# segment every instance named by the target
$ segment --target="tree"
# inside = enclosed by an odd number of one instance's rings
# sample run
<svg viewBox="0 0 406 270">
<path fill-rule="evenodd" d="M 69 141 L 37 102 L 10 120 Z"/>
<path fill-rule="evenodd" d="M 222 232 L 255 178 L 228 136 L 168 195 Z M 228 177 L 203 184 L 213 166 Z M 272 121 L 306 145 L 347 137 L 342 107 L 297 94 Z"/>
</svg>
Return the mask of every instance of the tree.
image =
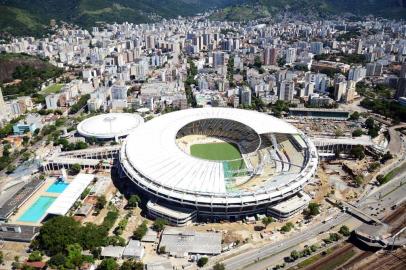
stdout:
<svg viewBox="0 0 406 270">
<path fill-rule="evenodd" d="M 368 167 L 368 172 L 371 172 L 369 173 L 373 172 L 380 167 L 380 163 L 378 162 L 373 162 L 375 163 L 371 163 Z"/>
<path fill-rule="evenodd" d="M 339 232 L 341 234 L 344 236 L 348 236 L 350 235 L 350 231 L 348 227 L 345 225 L 344 225 L 340 227 Z"/>
<path fill-rule="evenodd" d="M 389 151 L 387 152 L 383 155 L 382 156 L 380 161 L 382 164 L 386 162 L 388 160 L 392 159 L 393 157 L 393 156 Z"/>
<path fill-rule="evenodd" d="M 359 120 L 360 116 L 359 112 L 355 111 L 352 115 L 351 113 L 350 120 L 356 121 L 357 120 Z"/>
<path fill-rule="evenodd" d="M 355 187 L 360 187 L 362 184 L 364 179 L 363 179 L 362 175 L 358 175 L 354 177 L 354 184 L 357 186 Z"/>
<path fill-rule="evenodd" d="M 290 256 L 293 260 L 297 260 L 300 256 L 299 252 L 295 250 L 293 250 L 290 255 Z"/>
<path fill-rule="evenodd" d="M 344 134 L 343 130 L 341 128 L 337 128 L 335 131 L 335 137 L 342 137 Z"/>
<path fill-rule="evenodd" d="M 318 245 L 314 244 L 310 246 L 311 251 L 313 252 L 317 251 L 318 247 L 319 249 Z"/>
<path fill-rule="evenodd" d="M 124 261 L 120 268 L 120 270 L 143 270 L 144 268 L 144 266 L 142 262 L 138 261 L 131 260 L 128 260 Z"/>
<path fill-rule="evenodd" d="M 291 231 L 291 229 L 295 228 L 294 227 L 293 223 L 289 222 L 287 223 L 283 226 L 281 228 L 281 232 L 285 233 Z"/>
<path fill-rule="evenodd" d="M 65 252 L 67 246 L 79 242 L 80 223 L 76 221 L 70 217 L 60 216 L 51 219 L 43 224 L 40 230 L 37 241 L 38 245 L 41 250 L 47 250 L 51 256 L 52 255 Z"/>
<path fill-rule="evenodd" d="M 61 266 L 65 265 L 66 261 L 66 257 L 61 253 L 59 253 L 51 257 L 49 261 L 48 260 L 48 265 L 49 265 L 53 268 L 61 268 Z"/>
<path fill-rule="evenodd" d="M 165 254 L 166 252 L 166 247 L 164 246 L 160 246 L 159 250 L 159 254 Z"/>
<path fill-rule="evenodd" d="M 362 145 L 357 145 L 352 148 L 350 152 L 351 156 L 352 156 L 357 159 L 360 160 L 361 160 L 365 157 L 364 148 Z"/>
<path fill-rule="evenodd" d="M 225 268 L 224 264 L 218 262 L 213 266 L 213 270 L 225 270 Z"/>
<path fill-rule="evenodd" d="M 104 208 L 107 203 L 106 197 L 103 195 L 97 197 L 97 201 L 95 205 L 95 208 L 100 211 L 101 210 Z"/>
<path fill-rule="evenodd" d="M 152 229 L 158 232 L 162 231 L 165 227 L 167 225 L 167 221 L 161 218 L 158 218 L 154 221 Z"/>
<path fill-rule="evenodd" d="M 197 266 L 200 267 L 202 267 L 208 263 L 208 258 L 206 257 L 201 257 L 197 262 Z"/>
<path fill-rule="evenodd" d="M 363 131 L 361 129 L 357 129 L 353 131 L 352 134 L 353 137 L 359 137 L 363 135 Z"/>
<path fill-rule="evenodd" d="M 137 195 L 131 195 L 128 201 L 128 207 L 132 208 L 137 207 L 138 207 L 138 206 L 141 201 L 140 197 Z"/>
<path fill-rule="evenodd" d="M 268 216 L 266 218 L 265 216 L 262 220 L 263 225 L 266 227 L 273 222 L 274 222 L 274 219 L 272 217 Z"/>
<path fill-rule="evenodd" d="M 28 261 L 33 262 L 42 261 L 42 256 L 41 252 L 36 250 L 37 251 L 33 251 L 30 255 L 29 253 Z"/>
<path fill-rule="evenodd" d="M 144 237 L 148 230 L 146 221 L 145 221 L 140 225 L 138 226 L 136 230 L 135 230 L 133 234 L 133 238 L 137 240 L 141 240 L 142 238 L 143 237 Z"/>
<path fill-rule="evenodd" d="M 365 126 L 369 129 L 370 129 L 374 128 L 375 124 L 375 122 L 373 118 L 369 117 L 370 118 L 367 118 L 365 122 Z"/>
<path fill-rule="evenodd" d="M 4 260 L 4 256 L 3 251 L 0 251 L 0 265 L 3 264 Z"/>
<path fill-rule="evenodd" d="M 305 209 L 304 214 L 308 217 L 315 216 L 319 214 L 320 212 L 319 207 L 320 209 L 320 205 L 316 203 L 312 202 L 308 205 L 307 209 Z"/>
<path fill-rule="evenodd" d="M 82 248 L 79 244 L 75 243 L 75 244 L 68 245 L 66 249 L 67 251 L 67 258 L 66 265 L 68 268 L 75 269 L 83 264 L 84 259 L 82 253 Z"/>
<path fill-rule="evenodd" d="M 332 241 L 337 241 L 341 239 L 342 238 L 339 234 L 335 233 L 330 233 L 329 235 L 329 239 Z"/>
<path fill-rule="evenodd" d="M 376 179 L 380 185 L 384 184 L 386 181 L 386 179 L 384 175 L 381 174 L 377 176 Z"/>
<path fill-rule="evenodd" d="M 111 258 L 106 258 L 108 259 L 104 259 L 97 268 L 99 270 L 118 270 L 118 264 L 115 260 Z"/>
<path fill-rule="evenodd" d="M 73 175 L 77 175 L 81 170 L 81 168 L 80 164 L 76 163 L 72 165 L 69 169 L 69 174 Z"/>
</svg>

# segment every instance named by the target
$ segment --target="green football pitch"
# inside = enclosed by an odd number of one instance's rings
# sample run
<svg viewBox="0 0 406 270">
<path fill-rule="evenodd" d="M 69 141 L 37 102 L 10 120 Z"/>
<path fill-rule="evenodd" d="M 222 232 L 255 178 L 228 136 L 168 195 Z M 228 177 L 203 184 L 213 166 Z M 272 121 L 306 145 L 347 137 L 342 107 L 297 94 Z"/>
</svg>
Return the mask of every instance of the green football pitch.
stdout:
<svg viewBox="0 0 406 270">
<path fill-rule="evenodd" d="M 241 154 L 239 150 L 235 145 L 228 143 L 210 143 L 206 144 L 195 144 L 190 147 L 190 152 L 192 156 L 204 159 L 211 160 L 231 160 L 240 159 L 238 160 L 225 163 L 225 169 L 229 168 L 233 170 L 236 170 L 245 168 L 245 164 L 241 158 L 242 158 Z"/>
</svg>

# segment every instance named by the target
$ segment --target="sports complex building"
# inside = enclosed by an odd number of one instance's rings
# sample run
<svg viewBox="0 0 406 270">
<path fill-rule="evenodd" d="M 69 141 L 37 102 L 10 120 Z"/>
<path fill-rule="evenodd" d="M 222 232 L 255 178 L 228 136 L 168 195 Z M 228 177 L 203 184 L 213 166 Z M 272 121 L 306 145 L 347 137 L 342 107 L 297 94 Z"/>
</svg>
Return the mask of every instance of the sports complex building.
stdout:
<svg viewBox="0 0 406 270">
<path fill-rule="evenodd" d="M 197 219 L 204 220 L 218 220 L 223 219 L 236 220 L 260 213 L 274 213 L 276 204 L 293 199 L 316 173 L 318 162 L 318 154 L 315 146 L 301 131 L 284 121 L 266 114 L 253 111 L 227 108 L 202 108 L 184 110 L 166 114 L 149 121 L 135 129 L 124 142 L 119 155 L 121 176 L 133 182 L 149 199 L 147 206 L 149 214 L 154 217 L 162 217 L 177 225 L 183 225 Z M 289 215 L 296 211 L 293 206 L 289 208 Z M 303 206 L 298 205 L 298 210 Z"/>
</svg>

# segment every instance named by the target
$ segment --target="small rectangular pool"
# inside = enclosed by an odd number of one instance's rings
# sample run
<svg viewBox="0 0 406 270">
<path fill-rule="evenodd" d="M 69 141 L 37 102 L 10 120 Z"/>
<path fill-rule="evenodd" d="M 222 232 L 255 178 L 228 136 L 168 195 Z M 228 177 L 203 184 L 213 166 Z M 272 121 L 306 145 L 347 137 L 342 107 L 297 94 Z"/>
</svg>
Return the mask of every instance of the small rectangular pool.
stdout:
<svg viewBox="0 0 406 270">
<path fill-rule="evenodd" d="M 27 222 L 38 222 L 45 214 L 47 210 L 56 199 L 56 197 L 42 196 L 40 196 L 24 213 L 18 220 L 18 221 Z"/>
<path fill-rule="evenodd" d="M 62 193 L 66 188 L 66 187 L 70 184 L 62 181 L 55 181 L 46 191 L 46 192 L 53 193 Z"/>
</svg>

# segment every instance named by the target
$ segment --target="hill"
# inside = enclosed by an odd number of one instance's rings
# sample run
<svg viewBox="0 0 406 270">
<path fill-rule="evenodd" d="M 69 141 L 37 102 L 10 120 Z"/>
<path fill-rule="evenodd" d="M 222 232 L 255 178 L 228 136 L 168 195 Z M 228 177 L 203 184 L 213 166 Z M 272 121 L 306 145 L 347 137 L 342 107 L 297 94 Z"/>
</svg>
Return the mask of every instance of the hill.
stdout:
<svg viewBox="0 0 406 270">
<path fill-rule="evenodd" d="M 351 13 L 355 15 L 366 15 L 370 14 L 392 18 L 406 18 L 406 0 L 271 0 L 68 0 L 0 0 L 0 33 L 11 33 L 15 35 L 32 35 L 37 36 L 43 33 L 51 19 L 73 23 L 85 27 L 90 27 L 102 22 L 114 23 L 113 22 L 121 23 L 126 21 L 136 23 L 150 22 L 162 17 L 171 18 L 180 15 L 184 16 L 191 15 L 209 9 L 218 8 L 219 10 L 211 18 L 222 20 L 244 20 L 265 17 L 281 11 L 296 11 L 311 15 L 319 15 L 323 16 L 332 14 Z"/>
<path fill-rule="evenodd" d="M 299 12 L 305 15 L 323 17 L 336 14 L 351 14 L 355 16 L 373 15 L 397 19 L 406 19 L 406 0 L 319 0 L 246 0 L 240 5 L 230 6 L 220 10 L 211 16 L 212 19 L 225 20 L 243 20 L 266 17 L 269 14 L 275 14 L 282 11 Z"/>
<path fill-rule="evenodd" d="M 215 7 L 220 8 L 240 2 L 242 0 L 68 0 L 0 0 L 0 13 L 5 16 L 0 16 L 0 32 L 7 32 L 16 35 L 38 35 L 44 32 L 44 27 L 48 25 L 51 19 L 77 24 L 83 27 L 89 27 L 94 26 L 101 22 L 113 23 L 114 22 L 121 23 L 126 21 L 130 22 L 139 23 L 150 22 L 159 17 L 170 18 L 180 15 L 185 16 L 194 14 Z"/>
</svg>

